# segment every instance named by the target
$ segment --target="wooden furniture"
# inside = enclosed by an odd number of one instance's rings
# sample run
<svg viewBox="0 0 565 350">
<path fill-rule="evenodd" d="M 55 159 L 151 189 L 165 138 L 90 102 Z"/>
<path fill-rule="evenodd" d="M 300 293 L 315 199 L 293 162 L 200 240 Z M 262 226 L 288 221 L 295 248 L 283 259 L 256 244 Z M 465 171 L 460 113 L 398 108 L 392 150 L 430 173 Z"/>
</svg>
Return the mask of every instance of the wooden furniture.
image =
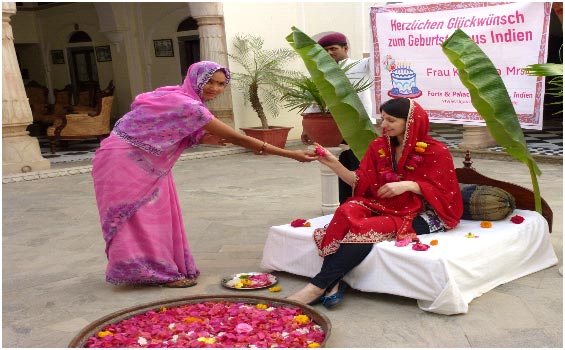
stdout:
<svg viewBox="0 0 565 350">
<path fill-rule="evenodd" d="M 42 122 L 42 116 L 48 112 L 48 91 L 47 87 L 40 85 L 38 82 L 31 80 L 25 87 L 26 94 L 30 105 L 33 117 L 34 122 Z"/>
<path fill-rule="evenodd" d="M 472 164 L 470 153 L 470 151 L 467 151 L 463 162 L 464 166 L 461 168 L 456 168 L 457 177 L 459 182 L 465 184 L 472 184 L 494 186 L 502 189 L 512 194 L 516 200 L 516 208 L 535 211 L 534 195 L 532 190 L 511 183 L 490 178 L 479 173 L 471 166 Z M 542 197 L 542 215 L 546 220 L 548 224 L 550 233 L 552 231 L 553 217 L 553 213 L 550 207 Z"/>
<path fill-rule="evenodd" d="M 358 266 L 345 275 L 344 279 L 351 287 L 360 291 L 390 294 L 415 299 L 419 308 L 425 311 L 447 315 L 467 313 L 472 300 L 500 285 L 556 265 L 559 261 L 555 253 L 550 237 L 553 215 L 551 208 L 543 201 L 543 214 L 534 211 L 534 197 L 532 191 L 512 183 L 493 179 L 479 173 L 471 167 L 470 153 L 466 154 L 463 168 L 456 168 L 458 178 L 461 183 L 495 186 L 506 190 L 515 197 L 517 208 L 507 218 L 492 222 L 484 227 L 481 220 L 463 220 L 452 230 L 418 236 L 421 243 L 430 245 L 427 251 L 415 251 L 411 245 L 397 246 L 394 241 L 384 241 L 373 245 L 371 252 Z M 280 271 L 313 278 L 320 270 L 324 260 L 319 255 L 313 239 L 314 229 L 326 227 L 331 221 L 333 214 L 308 219 L 311 227 L 292 227 L 289 223 L 271 227 L 268 233 L 260 266 L 263 271 Z"/>
<path fill-rule="evenodd" d="M 101 107 L 101 102 L 103 97 L 109 96 L 113 96 L 115 88 L 115 86 L 112 79 L 106 88 L 102 90 L 95 92 L 95 103 L 94 107 L 85 105 L 80 105 L 72 106 L 70 113 L 93 113 L 97 114 L 100 113 Z"/>
<path fill-rule="evenodd" d="M 76 102 L 75 107 L 84 108 L 91 108 L 91 109 L 95 108 L 95 100 L 96 94 L 99 90 L 99 83 L 96 81 L 87 81 L 78 83 L 77 94 L 77 98 Z"/>
<path fill-rule="evenodd" d="M 47 135 L 50 140 L 51 153 L 55 154 L 57 145 L 60 140 L 87 139 L 92 139 L 96 138 L 100 141 L 110 133 L 110 120 L 113 98 L 113 96 L 107 96 L 102 98 L 101 103 L 101 108 L 99 114 L 70 114 L 64 115 L 56 119 L 55 124 L 47 129 Z"/>
<path fill-rule="evenodd" d="M 53 124 L 57 118 L 67 114 L 71 105 L 72 93 L 71 85 L 67 85 L 62 89 L 53 89 L 55 100 L 54 104 L 48 104 L 47 112 L 40 117 L 40 121 L 45 124 L 49 126 Z"/>
</svg>

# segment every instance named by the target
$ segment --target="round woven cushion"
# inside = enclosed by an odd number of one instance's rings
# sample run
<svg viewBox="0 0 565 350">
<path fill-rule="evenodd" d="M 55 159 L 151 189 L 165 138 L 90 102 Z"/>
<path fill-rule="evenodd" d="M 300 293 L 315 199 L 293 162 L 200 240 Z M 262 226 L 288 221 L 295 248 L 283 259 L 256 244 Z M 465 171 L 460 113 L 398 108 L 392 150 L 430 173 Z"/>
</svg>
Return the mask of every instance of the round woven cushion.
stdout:
<svg viewBox="0 0 565 350">
<path fill-rule="evenodd" d="M 469 184 L 460 184 L 463 201 L 464 212 L 462 218 L 466 220 L 483 220 L 494 221 L 504 219 L 513 212 L 516 207 L 515 203 L 515 199 L 511 194 L 504 190 L 497 187 L 483 185 Z"/>
</svg>

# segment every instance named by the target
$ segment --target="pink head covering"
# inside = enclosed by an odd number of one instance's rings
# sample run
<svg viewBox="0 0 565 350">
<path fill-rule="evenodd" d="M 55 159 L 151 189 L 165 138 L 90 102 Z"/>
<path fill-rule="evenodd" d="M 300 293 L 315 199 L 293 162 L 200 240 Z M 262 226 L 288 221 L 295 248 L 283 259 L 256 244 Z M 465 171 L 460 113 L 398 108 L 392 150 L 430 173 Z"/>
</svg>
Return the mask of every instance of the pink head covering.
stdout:
<svg viewBox="0 0 565 350">
<path fill-rule="evenodd" d="M 230 81 L 230 74 L 228 69 L 214 62 L 202 61 L 192 64 L 189 68 L 185 79 L 182 85 L 160 87 L 151 92 L 143 93 L 137 96 L 131 106 L 131 111 L 122 117 L 114 127 L 113 132 L 125 141 L 152 154 L 157 155 L 179 146 L 181 141 L 188 140 L 184 147 L 196 145 L 204 133 L 203 127 L 214 117 L 203 102 L 201 97 L 203 88 L 213 74 L 219 70 L 223 71 L 226 77 L 226 83 Z"/>
<path fill-rule="evenodd" d="M 348 44 L 347 43 L 347 39 L 345 35 L 341 33 L 337 32 L 333 32 L 333 33 L 328 34 L 319 39 L 317 43 L 323 47 L 334 45 Z"/>
<path fill-rule="evenodd" d="M 230 72 L 228 68 L 222 66 L 217 63 L 209 61 L 201 61 L 191 65 L 188 69 L 187 75 L 182 85 L 160 87 L 153 92 L 153 93 L 162 91 L 177 92 L 187 95 L 193 99 L 202 101 L 202 91 L 204 86 L 213 74 L 218 70 L 223 71 L 226 77 L 226 84 L 228 84 L 230 80 Z"/>
</svg>

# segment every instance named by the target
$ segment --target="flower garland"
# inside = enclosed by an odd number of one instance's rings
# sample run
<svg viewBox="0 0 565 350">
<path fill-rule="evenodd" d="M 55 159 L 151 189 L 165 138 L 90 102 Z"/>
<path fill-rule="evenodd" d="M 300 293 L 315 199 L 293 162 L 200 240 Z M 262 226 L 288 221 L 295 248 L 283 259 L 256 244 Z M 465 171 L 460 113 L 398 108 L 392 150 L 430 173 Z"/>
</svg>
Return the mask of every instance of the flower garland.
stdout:
<svg viewBox="0 0 565 350">
<path fill-rule="evenodd" d="M 412 171 L 416 169 L 418 165 L 420 165 L 424 160 L 425 159 L 421 156 L 426 150 L 428 146 L 428 144 L 424 142 L 416 142 L 416 144 L 414 148 L 414 153 L 410 153 L 407 157 L 406 163 L 405 164 L 405 168 Z"/>
<path fill-rule="evenodd" d="M 153 347 L 169 348 L 235 347 L 259 347 L 263 348 L 276 347 L 292 348 L 307 347 L 320 347 L 325 337 L 322 327 L 311 320 L 299 307 L 289 306 L 275 306 L 264 304 L 253 305 L 241 303 L 222 301 L 216 302 L 211 301 L 193 304 L 188 304 L 171 308 L 163 307 L 156 311 L 148 311 L 117 323 L 104 326 L 102 330 L 88 339 L 86 343 L 87 348 Z"/>
<path fill-rule="evenodd" d="M 424 157 L 422 156 L 426 151 L 428 144 L 425 142 L 418 141 L 420 142 L 416 142 L 413 153 L 408 154 L 404 167 L 410 171 L 414 171 L 419 165 L 423 163 Z M 398 174 L 389 167 L 380 172 L 381 179 L 384 183 L 395 182 L 401 181 Z M 386 151 L 383 149 L 378 149 L 377 151 L 382 161 L 386 161 Z"/>
</svg>

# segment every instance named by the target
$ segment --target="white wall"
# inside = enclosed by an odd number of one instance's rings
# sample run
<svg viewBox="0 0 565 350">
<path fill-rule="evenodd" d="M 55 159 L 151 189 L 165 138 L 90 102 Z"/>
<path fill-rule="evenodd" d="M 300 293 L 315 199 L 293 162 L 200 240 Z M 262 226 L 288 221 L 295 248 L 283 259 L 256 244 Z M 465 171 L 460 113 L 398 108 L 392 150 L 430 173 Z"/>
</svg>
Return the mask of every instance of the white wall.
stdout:
<svg viewBox="0 0 565 350">
<path fill-rule="evenodd" d="M 265 47 L 269 49 L 290 47 L 285 38 L 291 31 L 292 25 L 312 37 L 322 32 L 335 31 L 341 32 L 347 36 L 350 42 L 350 58 L 362 58 L 364 53 L 368 53 L 370 45 L 370 33 L 369 10 L 372 3 L 362 2 L 223 2 L 226 35 L 229 49 L 234 35 L 248 33 L 261 36 L 265 41 Z M 245 106 L 240 92 L 234 89 L 232 94 L 236 128 L 260 126 L 259 120 L 255 113 L 249 105 Z M 299 139 L 302 131 L 301 118 L 295 111 L 291 112 L 282 109 L 280 115 L 275 119 L 269 118 L 270 125 L 294 126 L 288 139 Z M 306 72 L 302 60 L 298 58 L 290 68 Z M 230 61 L 230 68 L 236 72 L 238 67 L 235 63 Z"/>
<path fill-rule="evenodd" d="M 153 89 L 162 86 L 182 83 L 181 78 L 179 53 L 178 49 L 177 32 L 178 25 L 181 21 L 190 16 L 188 5 L 187 3 L 144 3 L 142 9 L 144 36 L 146 40 L 146 56 L 149 60 L 147 63 L 151 71 L 150 78 L 150 84 Z M 155 57 L 153 41 L 161 39 L 172 39 L 173 43 L 174 57 Z"/>
</svg>

